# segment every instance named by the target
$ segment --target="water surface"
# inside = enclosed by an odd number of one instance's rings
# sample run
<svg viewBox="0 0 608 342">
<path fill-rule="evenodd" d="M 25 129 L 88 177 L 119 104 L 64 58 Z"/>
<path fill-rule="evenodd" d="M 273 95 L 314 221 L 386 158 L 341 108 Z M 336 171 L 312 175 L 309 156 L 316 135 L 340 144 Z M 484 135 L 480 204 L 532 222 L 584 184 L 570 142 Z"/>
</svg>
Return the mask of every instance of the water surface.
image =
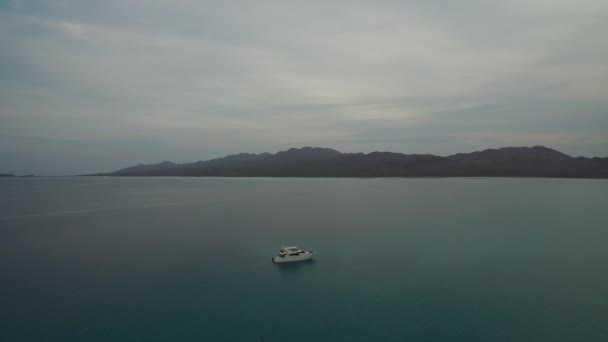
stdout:
<svg viewBox="0 0 608 342">
<path fill-rule="evenodd" d="M 70 178 L 0 179 L 0 341 L 259 341 L 262 334 L 266 341 L 439 341 L 608 341 L 608 180 L 593 180 L 458 178 L 414 179 L 128 178 Z M 270 262 L 279 246 L 295 244 L 319 252 L 315 262 L 283 267 Z"/>
</svg>

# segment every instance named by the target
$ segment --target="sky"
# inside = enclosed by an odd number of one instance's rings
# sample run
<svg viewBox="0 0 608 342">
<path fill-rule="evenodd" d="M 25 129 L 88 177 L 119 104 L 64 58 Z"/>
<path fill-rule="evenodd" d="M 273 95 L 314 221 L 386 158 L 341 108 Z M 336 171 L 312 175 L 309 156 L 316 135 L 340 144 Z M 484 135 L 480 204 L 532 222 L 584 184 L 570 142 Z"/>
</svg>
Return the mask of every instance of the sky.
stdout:
<svg viewBox="0 0 608 342">
<path fill-rule="evenodd" d="M 345 152 L 386 151 L 443 155 L 500 147 L 544 145 L 574 156 L 608 156 L 608 0 L 515 0 L 325 1 L 75 0 L 0 0 L 0 173 L 58 175 L 106 172 L 141 163 L 198 161 L 241 152 L 275 152 L 293 147 L 312 146 L 330 147 Z"/>
</svg>

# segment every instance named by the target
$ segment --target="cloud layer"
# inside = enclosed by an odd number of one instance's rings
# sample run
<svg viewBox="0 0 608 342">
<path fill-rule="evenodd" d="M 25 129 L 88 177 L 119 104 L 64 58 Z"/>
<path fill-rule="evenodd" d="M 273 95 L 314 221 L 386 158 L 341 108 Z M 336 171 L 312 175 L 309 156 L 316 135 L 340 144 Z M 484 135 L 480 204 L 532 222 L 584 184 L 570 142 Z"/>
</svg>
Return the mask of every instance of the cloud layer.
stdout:
<svg viewBox="0 0 608 342">
<path fill-rule="evenodd" d="M 604 37 L 608 29 L 608 3 L 601 0 L 568 1 L 546 0 L 495 2 L 477 0 L 451 1 L 325 1 L 300 3 L 281 1 L 210 2 L 198 1 L 16 1 L 0 2 L 0 172 L 55 174 L 107 171 L 132 164 L 170 159 L 177 162 L 200 160 L 237 152 L 272 152 L 294 146 L 328 146 L 348 152 L 380 150 L 443 155 L 489 147 L 543 144 L 574 155 L 606 155 L 608 148 L 608 48 Z"/>
</svg>

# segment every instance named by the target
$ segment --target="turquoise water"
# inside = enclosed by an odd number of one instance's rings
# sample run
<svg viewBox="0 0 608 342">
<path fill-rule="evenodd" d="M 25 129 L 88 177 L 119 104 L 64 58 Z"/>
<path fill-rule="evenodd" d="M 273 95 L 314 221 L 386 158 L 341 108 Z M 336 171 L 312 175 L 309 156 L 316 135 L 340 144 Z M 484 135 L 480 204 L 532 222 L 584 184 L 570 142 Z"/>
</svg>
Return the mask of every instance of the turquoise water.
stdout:
<svg viewBox="0 0 608 342">
<path fill-rule="evenodd" d="M 453 178 L 425 179 L 65 178 L 0 179 L 0 341 L 261 341 L 314 341 L 608 341 L 608 180 L 593 180 Z M 284 243 L 318 251 L 316 262 L 287 266 L 273 265 L 271 258 Z"/>
</svg>

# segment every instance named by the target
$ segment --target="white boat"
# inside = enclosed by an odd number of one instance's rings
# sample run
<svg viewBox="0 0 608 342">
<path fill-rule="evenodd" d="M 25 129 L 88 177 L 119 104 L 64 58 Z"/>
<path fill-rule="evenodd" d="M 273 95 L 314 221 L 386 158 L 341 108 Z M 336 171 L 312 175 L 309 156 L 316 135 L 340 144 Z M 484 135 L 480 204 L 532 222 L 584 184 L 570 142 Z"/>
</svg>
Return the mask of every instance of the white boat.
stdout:
<svg viewBox="0 0 608 342">
<path fill-rule="evenodd" d="M 283 263 L 288 262 L 303 261 L 311 259 L 315 253 L 312 251 L 304 251 L 300 249 L 296 246 L 290 246 L 288 247 L 284 247 L 280 250 L 278 255 L 272 258 L 273 263 Z"/>
</svg>

